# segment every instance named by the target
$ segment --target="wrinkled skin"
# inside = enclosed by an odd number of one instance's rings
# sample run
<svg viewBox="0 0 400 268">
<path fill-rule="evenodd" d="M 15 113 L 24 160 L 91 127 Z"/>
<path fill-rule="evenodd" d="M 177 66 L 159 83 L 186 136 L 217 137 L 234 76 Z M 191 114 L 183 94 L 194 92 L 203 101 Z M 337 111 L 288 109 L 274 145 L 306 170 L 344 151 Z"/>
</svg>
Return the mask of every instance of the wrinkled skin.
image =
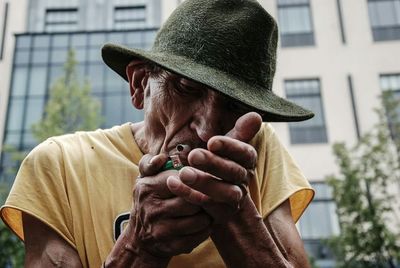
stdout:
<svg viewBox="0 0 400 268">
<path fill-rule="evenodd" d="M 133 204 L 129 223 L 116 242 L 105 262 L 105 267 L 166 267 L 173 256 L 189 252 L 210 236 L 227 267 L 309 267 L 303 244 L 291 216 L 290 204 L 288 199 L 280 205 L 263 220 L 246 190 L 246 185 L 253 179 L 257 157 L 255 149 L 248 144 L 260 128 L 261 116 L 202 85 L 168 72 L 152 74 L 147 66 L 140 62 L 132 62 L 127 68 L 133 107 L 145 110 L 145 121 L 132 125 L 132 133 L 144 155 L 139 164 L 140 175 L 133 190 Z M 64 267 L 82 267 L 78 253 L 53 230 L 35 218 L 23 213 L 23 218 L 26 249 L 26 267 L 50 267 L 60 264 Z M 160 171 L 168 156 L 179 143 L 187 144 L 193 149 L 181 158 L 186 167 L 180 170 Z"/>
<path fill-rule="evenodd" d="M 210 235 L 213 225 L 224 223 L 238 211 L 242 199 L 246 194 L 245 187 L 253 176 L 257 156 L 254 148 L 246 143 L 257 133 L 261 125 L 261 117 L 255 113 L 246 114 L 238 121 L 243 112 L 228 99 L 213 91 L 191 81 L 166 72 L 156 76 L 148 75 L 143 93 L 137 92 L 140 88 L 136 79 L 140 79 L 143 72 L 136 70 L 131 75 L 132 96 L 144 96 L 143 105 L 136 98 L 132 101 L 136 108 L 145 108 L 145 119 L 143 124 L 134 126 L 135 139 L 139 141 L 139 145 L 142 150 L 149 153 L 143 157 L 140 163 L 141 176 L 136 186 L 134 207 L 131 218 L 135 220 L 136 232 L 139 238 L 138 243 L 154 255 L 166 257 L 189 252 Z M 179 172 L 159 172 L 168 154 L 180 143 L 186 144 L 195 149 L 190 152 L 188 156 L 182 158 L 187 166 Z M 178 211 L 184 214 L 170 215 L 170 211 Z M 185 226 L 185 234 L 180 233 L 183 229 L 176 226 Z M 169 217 L 167 221 L 160 221 L 160 217 Z M 162 216 L 157 217 L 153 216 L 155 210 Z M 149 188 L 150 183 L 154 188 Z"/>
</svg>

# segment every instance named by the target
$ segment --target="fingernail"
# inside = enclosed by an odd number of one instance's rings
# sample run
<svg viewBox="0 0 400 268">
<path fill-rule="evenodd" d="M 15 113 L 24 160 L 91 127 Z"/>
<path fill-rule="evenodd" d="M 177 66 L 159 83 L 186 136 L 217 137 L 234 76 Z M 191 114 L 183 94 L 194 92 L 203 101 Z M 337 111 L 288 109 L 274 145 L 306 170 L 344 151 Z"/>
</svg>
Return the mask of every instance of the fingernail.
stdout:
<svg viewBox="0 0 400 268">
<path fill-rule="evenodd" d="M 223 143 L 219 140 L 217 139 L 212 142 L 212 146 L 211 146 L 213 151 L 217 151 L 221 149 L 223 145 Z"/>
<path fill-rule="evenodd" d="M 179 188 L 180 184 L 180 182 L 177 177 L 171 176 L 169 177 L 168 177 L 167 181 L 167 185 L 169 188 L 174 190 Z"/>
<path fill-rule="evenodd" d="M 202 164 L 205 162 L 206 158 L 206 157 L 204 153 L 200 151 L 196 151 L 194 156 L 192 160 L 193 164 L 197 165 Z"/>
<path fill-rule="evenodd" d="M 180 177 L 181 181 L 187 185 L 191 185 L 195 183 L 197 176 L 197 174 L 190 168 L 186 168 L 188 167 L 184 168 L 180 171 Z"/>
</svg>

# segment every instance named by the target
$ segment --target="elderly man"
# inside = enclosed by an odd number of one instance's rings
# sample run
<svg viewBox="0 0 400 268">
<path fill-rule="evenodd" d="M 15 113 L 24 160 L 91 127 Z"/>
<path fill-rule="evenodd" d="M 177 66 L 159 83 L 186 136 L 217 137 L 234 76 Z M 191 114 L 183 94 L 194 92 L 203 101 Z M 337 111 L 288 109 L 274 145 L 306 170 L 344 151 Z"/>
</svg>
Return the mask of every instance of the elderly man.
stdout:
<svg viewBox="0 0 400 268">
<path fill-rule="evenodd" d="M 26 267 L 225 267 L 308 267 L 308 261 L 295 224 L 312 198 L 313 192 L 305 178 L 279 141 L 272 127 L 263 121 L 300 121 L 313 117 L 312 113 L 275 95 L 271 90 L 276 61 L 277 27 L 272 17 L 254 0 L 186 0 L 171 16 L 160 30 L 151 52 L 108 44 L 102 50 L 104 62 L 129 82 L 132 103 L 135 108 L 144 110 L 144 121 L 91 132 L 82 132 L 51 138 L 35 148 L 23 162 L 10 195 L 2 211 L 2 218 L 26 244 Z"/>
</svg>

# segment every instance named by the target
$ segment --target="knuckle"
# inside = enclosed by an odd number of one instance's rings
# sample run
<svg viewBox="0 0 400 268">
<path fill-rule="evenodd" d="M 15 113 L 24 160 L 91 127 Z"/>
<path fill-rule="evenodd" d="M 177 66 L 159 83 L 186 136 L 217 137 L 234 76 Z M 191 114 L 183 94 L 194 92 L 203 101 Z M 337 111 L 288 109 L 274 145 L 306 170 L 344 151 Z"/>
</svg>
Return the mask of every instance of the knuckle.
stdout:
<svg viewBox="0 0 400 268">
<path fill-rule="evenodd" d="M 247 179 L 247 183 L 248 182 L 252 179 L 255 178 L 256 174 L 254 169 L 247 169 L 247 177 L 246 175 Z"/>
<path fill-rule="evenodd" d="M 231 171 L 234 176 L 234 182 L 235 184 L 242 183 L 245 179 L 246 181 L 247 174 L 246 169 L 240 166 L 233 166 Z"/>
</svg>

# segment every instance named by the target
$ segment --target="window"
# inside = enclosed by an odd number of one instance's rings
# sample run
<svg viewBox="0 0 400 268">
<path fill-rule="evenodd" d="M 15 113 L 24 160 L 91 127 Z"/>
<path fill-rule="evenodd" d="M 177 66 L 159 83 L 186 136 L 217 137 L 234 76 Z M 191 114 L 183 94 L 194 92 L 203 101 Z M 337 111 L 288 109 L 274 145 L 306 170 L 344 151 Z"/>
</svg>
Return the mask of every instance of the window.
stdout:
<svg viewBox="0 0 400 268">
<path fill-rule="evenodd" d="M 45 19 L 45 32 L 61 32 L 74 31 L 78 29 L 78 8 L 63 8 L 61 9 L 47 9 Z"/>
<path fill-rule="evenodd" d="M 316 192 L 314 199 L 298 222 L 298 226 L 308 254 L 314 258 L 318 267 L 324 268 L 328 268 L 334 267 L 333 255 L 326 246 L 322 242 L 322 240 L 339 233 L 339 225 L 336 210 L 336 206 L 333 200 L 331 187 L 322 182 L 311 183 Z"/>
<path fill-rule="evenodd" d="M 314 45 L 314 38 L 310 7 L 309 0 L 278 0 L 278 14 L 279 26 L 281 38 L 281 47 L 303 46 L 307 46 Z"/>
<path fill-rule="evenodd" d="M 381 75 L 380 78 L 380 85 L 382 90 L 385 91 L 390 90 L 394 92 L 396 94 L 397 91 L 400 95 L 400 74 L 388 74 L 386 75 Z"/>
<path fill-rule="evenodd" d="M 134 110 L 131 103 L 128 84 L 114 72 L 101 62 L 101 45 L 107 41 L 118 40 L 122 44 L 128 45 L 136 41 L 136 46 L 145 49 L 149 48 L 154 39 L 156 29 L 147 30 L 115 31 L 111 33 L 106 31 L 86 32 L 20 34 L 16 35 L 16 42 L 11 83 L 10 97 L 4 133 L 4 143 L 12 145 L 21 150 L 31 149 L 38 143 L 33 137 L 31 131 L 32 124 L 40 120 L 45 111 L 44 107 L 48 97 L 48 90 L 63 73 L 63 65 L 67 57 L 67 53 L 70 48 L 75 49 L 77 62 L 78 78 L 83 81 L 87 80 L 91 86 L 93 95 L 103 104 L 102 111 L 105 121 L 102 127 L 106 128 L 129 121 L 136 122 L 143 119 L 143 111 Z M 7 154 L 3 151 L 0 161 L 0 179 L 5 176 L 11 180 L 15 174 L 5 175 L 4 171 L 11 165 L 16 165 Z"/>
<path fill-rule="evenodd" d="M 320 83 L 318 79 L 308 79 L 306 80 L 289 80 L 285 81 L 285 85 L 286 95 L 288 99 L 314 112 L 316 114 L 312 119 L 302 122 L 289 123 L 290 139 L 292 144 L 315 143 L 327 143 L 327 136 L 323 111 L 323 107 L 320 90 Z"/>
<path fill-rule="evenodd" d="M 141 5 L 137 6 L 119 6 L 114 8 L 114 28 L 117 29 L 125 29 L 144 28 L 146 25 L 146 6 L 144 5 Z"/>
<path fill-rule="evenodd" d="M 400 0 L 368 0 L 368 7 L 371 26 L 373 35 L 373 39 L 376 41 L 393 40 L 400 40 Z"/>
<path fill-rule="evenodd" d="M 393 95 L 394 101 L 399 102 L 400 102 L 400 74 L 387 74 L 385 75 L 381 75 L 380 78 L 380 85 L 381 89 L 383 92 L 387 91 L 391 91 Z M 400 108 L 398 104 L 397 103 L 396 110 L 392 111 L 395 113 L 387 113 L 387 115 L 388 123 L 391 135 L 392 138 L 397 140 L 399 137 L 398 132 L 400 125 Z"/>
</svg>

